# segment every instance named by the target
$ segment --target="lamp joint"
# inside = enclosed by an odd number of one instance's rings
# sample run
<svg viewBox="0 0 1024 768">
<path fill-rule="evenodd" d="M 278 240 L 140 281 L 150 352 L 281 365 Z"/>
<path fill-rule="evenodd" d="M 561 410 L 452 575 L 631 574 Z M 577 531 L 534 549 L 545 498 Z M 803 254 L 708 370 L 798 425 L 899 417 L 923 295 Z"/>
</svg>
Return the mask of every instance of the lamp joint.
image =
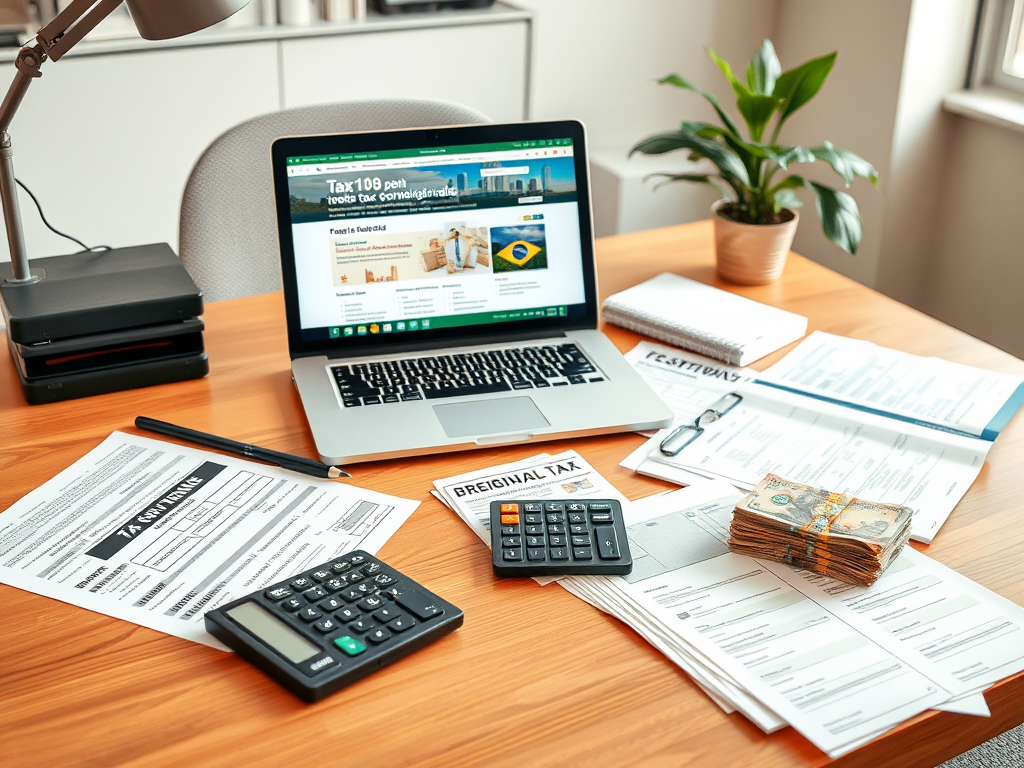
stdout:
<svg viewBox="0 0 1024 768">
<path fill-rule="evenodd" d="M 34 45 L 25 45 L 19 52 L 16 63 L 18 70 L 31 77 L 41 77 L 41 65 L 47 59 L 47 55 L 42 45 L 38 42 Z"/>
</svg>

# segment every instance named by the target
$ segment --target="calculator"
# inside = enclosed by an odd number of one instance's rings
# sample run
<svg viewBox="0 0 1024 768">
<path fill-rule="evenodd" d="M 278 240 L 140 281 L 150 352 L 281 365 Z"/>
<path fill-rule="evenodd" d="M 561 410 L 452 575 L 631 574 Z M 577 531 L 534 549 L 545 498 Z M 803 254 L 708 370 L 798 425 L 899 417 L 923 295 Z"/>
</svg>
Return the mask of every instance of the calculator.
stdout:
<svg viewBox="0 0 1024 768">
<path fill-rule="evenodd" d="M 625 575 L 632 571 L 632 561 L 619 502 L 613 499 L 589 500 L 530 500 L 492 501 L 490 508 L 490 523 L 493 571 L 499 576 L 614 575 Z"/>
<path fill-rule="evenodd" d="M 305 701 L 317 701 L 457 629 L 463 622 L 464 612 L 365 551 L 354 551 L 205 613 L 206 631 Z"/>
</svg>

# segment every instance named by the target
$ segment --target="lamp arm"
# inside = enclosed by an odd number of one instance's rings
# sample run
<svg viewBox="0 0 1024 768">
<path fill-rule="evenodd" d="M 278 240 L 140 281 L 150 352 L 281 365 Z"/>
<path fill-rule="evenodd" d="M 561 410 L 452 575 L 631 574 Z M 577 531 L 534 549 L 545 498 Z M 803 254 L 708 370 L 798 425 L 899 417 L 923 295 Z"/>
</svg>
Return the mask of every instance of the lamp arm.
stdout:
<svg viewBox="0 0 1024 768">
<path fill-rule="evenodd" d="M 13 279 L 9 278 L 7 282 L 18 283 L 35 282 L 38 278 L 31 275 L 26 252 L 13 166 L 13 152 L 11 139 L 7 131 L 33 79 L 40 77 L 42 64 L 48 58 L 56 61 L 120 5 L 123 0 L 74 0 L 38 32 L 34 40 L 22 47 L 16 60 L 17 72 L 0 107 L 0 201 L 2 205 L 12 265 Z"/>
</svg>

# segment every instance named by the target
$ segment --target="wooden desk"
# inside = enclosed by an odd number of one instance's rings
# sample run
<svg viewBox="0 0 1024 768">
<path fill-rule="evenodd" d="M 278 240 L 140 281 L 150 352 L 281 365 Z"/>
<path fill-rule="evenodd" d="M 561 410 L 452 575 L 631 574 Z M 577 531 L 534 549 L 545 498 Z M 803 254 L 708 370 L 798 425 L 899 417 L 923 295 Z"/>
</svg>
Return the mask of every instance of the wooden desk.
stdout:
<svg viewBox="0 0 1024 768">
<path fill-rule="evenodd" d="M 454 634 L 315 706 L 302 703 L 239 658 L 0 584 L 0 765 L 193 766 L 384 764 L 521 766 L 570 765 L 821 766 L 831 761 L 791 728 L 767 737 L 739 714 L 725 715 L 680 671 L 626 627 L 552 585 L 543 589 L 529 581 L 497 581 L 491 574 L 489 553 L 468 528 L 428 494 L 433 479 L 549 451 L 577 449 L 631 499 L 669 486 L 617 466 L 642 438 L 626 434 L 355 466 L 352 483 L 422 501 L 419 510 L 382 549 L 381 556 L 464 609 L 467 623 Z M 294 453 L 316 455 L 289 375 L 282 296 L 273 294 L 210 305 L 206 315 L 211 374 L 203 380 L 37 407 L 25 406 L 10 359 L 0 358 L 0 510 L 88 452 L 114 429 L 132 431 L 133 417 L 142 414 Z M 792 256 L 781 281 L 765 287 L 739 288 L 720 283 L 714 275 L 709 222 L 601 240 L 598 249 L 603 296 L 668 269 L 806 315 L 812 328 L 871 340 L 910 352 L 1023 374 L 1023 362 L 798 256 Z M 925 552 L 986 586 L 1024 605 L 1024 526 L 1020 526 L 1024 423 L 1019 415 L 1001 436 L 978 480 Z M 930 711 L 836 762 L 836 766 L 932 766 L 1024 721 L 1024 674 L 989 690 L 990 719 Z M 639 341 L 635 334 L 610 326 L 605 329 L 623 352 Z M 761 369 L 782 356 L 778 353 L 755 364 Z"/>
</svg>

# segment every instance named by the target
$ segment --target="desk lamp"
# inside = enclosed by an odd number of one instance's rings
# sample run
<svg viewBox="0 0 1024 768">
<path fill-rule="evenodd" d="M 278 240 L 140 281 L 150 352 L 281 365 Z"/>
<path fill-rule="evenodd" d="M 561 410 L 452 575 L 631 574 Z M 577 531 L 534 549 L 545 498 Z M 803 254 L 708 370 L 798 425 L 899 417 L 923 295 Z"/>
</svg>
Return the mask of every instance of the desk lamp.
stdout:
<svg viewBox="0 0 1024 768">
<path fill-rule="evenodd" d="M 33 79 L 41 76 L 41 66 L 48 58 L 57 61 L 121 4 L 122 0 L 74 0 L 38 32 L 34 39 L 21 48 L 16 61 L 17 73 L 0 107 L 0 193 L 11 258 L 12 275 L 5 280 L 9 284 L 30 284 L 43 279 L 41 275 L 31 273 L 26 252 L 15 181 L 12 144 L 8 128 Z M 206 28 L 228 17 L 246 5 L 249 0 L 127 0 L 129 11 L 142 37 L 153 40 L 174 38 Z"/>
<path fill-rule="evenodd" d="M 9 126 L 33 79 L 41 76 L 41 66 L 47 59 L 58 60 L 120 5 L 123 0 L 74 0 L 18 52 L 15 77 L 0 107 L 0 194 L 12 264 L 0 264 L 0 307 L 7 322 L 7 340 L 29 403 L 47 402 L 202 376 L 209 370 L 201 339 L 202 295 L 167 243 L 98 251 L 92 249 L 28 262 L 20 214 Z M 142 38 L 157 40 L 178 37 L 209 27 L 241 9 L 250 0 L 125 0 Z"/>
</svg>

